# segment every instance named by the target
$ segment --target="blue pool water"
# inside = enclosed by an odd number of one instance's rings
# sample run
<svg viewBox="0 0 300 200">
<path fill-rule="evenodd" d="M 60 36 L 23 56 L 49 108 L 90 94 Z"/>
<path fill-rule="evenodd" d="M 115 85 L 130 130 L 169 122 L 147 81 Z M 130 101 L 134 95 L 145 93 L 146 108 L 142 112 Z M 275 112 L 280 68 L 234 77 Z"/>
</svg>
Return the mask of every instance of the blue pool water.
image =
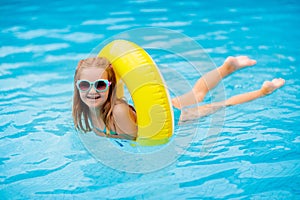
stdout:
<svg viewBox="0 0 300 200">
<path fill-rule="evenodd" d="M 299 47 L 300 29 L 300 4 L 297 0 L 237 1 L 224 2 L 220 0 L 206 1 L 159 1 L 153 0 L 119 1 L 112 4 L 108 1 L 87 0 L 83 5 L 81 1 L 30 1 L 3 0 L 0 7 L 0 97 L 0 199 L 191 199 L 299 199 L 300 195 L 300 111 Z M 220 87 L 226 97 L 257 89 L 265 81 L 277 77 L 286 78 L 286 85 L 271 95 L 253 102 L 228 108 L 213 115 L 182 126 L 181 133 L 177 138 L 185 144 L 178 155 L 155 170 L 136 171 L 121 170 L 129 167 L 142 169 L 143 162 L 136 160 L 130 163 L 113 160 L 117 167 L 101 161 L 77 132 L 73 129 L 71 114 L 74 70 L 79 59 L 87 57 L 102 42 L 114 36 L 139 28 L 143 29 L 149 27 L 176 31 L 196 41 L 218 66 L 229 55 L 246 55 L 257 60 L 258 64 L 254 67 L 244 69 L 223 80 Z M 199 66 L 197 73 L 193 72 L 198 67 L 192 66 L 178 57 L 170 56 L 170 52 L 149 48 L 149 52 L 161 69 L 171 89 L 178 88 L 179 93 L 194 83 L 201 74 L 213 67 L 212 62 L 207 57 L 205 66 Z M 166 36 L 158 31 L 143 38 L 159 45 L 168 45 Z M 153 156 L 148 163 L 149 167 L 170 157 Z M 175 84 L 178 79 L 170 75 L 170 67 L 175 70 L 180 80 L 187 81 L 187 84 Z M 217 93 L 212 93 L 204 100 L 208 102 L 216 100 Z M 99 145 L 99 149 L 112 155 L 107 146 Z M 123 151 L 122 147 L 114 144 L 119 151 Z M 188 46 L 184 46 L 184 52 L 189 52 Z"/>
</svg>

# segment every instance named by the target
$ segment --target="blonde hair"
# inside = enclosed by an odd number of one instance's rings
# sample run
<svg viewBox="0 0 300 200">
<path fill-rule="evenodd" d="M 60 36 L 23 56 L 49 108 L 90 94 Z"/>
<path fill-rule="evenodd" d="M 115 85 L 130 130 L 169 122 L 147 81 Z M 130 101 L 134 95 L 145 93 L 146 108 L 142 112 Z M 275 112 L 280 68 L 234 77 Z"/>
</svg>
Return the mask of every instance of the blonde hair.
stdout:
<svg viewBox="0 0 300 200">
<path fill-rule="evenodd" d="M 116 77 L 113 69 L 108 59 L 101 57 L 92 57 L 94 58 L 89 58 L 79 61 L 74 77 L 74 85 L 73 106 L 72 111 L 73 121 L 76 129 L 84 132 L 88 132 L 92 130 L 92 129 L 89 123 L 89 109 L 87 105 L 81 100 L 79 92 L 76 86 L 76 81 L 78 80 L 81 73 L 82 69 L 86 68 L 95 67 L 105 69 L 108 75 L 108 79 L 111 83 L 109 90 L 107 101 L 105 102 L 101 111 L 100 112 L 100 116 L 105 124 L 106 127 L 109 128 L 113 125 L 113 110 L 114 106 L 118 100 L 116 96 Z"/>
</svg>

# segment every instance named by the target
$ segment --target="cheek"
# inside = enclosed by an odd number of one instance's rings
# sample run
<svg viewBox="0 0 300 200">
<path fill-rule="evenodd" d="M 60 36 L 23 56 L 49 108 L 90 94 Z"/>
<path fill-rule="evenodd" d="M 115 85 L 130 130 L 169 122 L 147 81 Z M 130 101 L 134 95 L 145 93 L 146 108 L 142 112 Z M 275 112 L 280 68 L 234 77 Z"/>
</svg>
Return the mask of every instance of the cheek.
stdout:
<svg viewBox="0 0 300 200">
<path fill-rule="evenodd" d="M 80 92 L 79 95 L 80 98 L 82 102 L 84 98 L 84 97 Z"/>
<path fill-rule="evenodd" d="M 102 94 L 102 95 L 104 98 L 106 102 L 108 99 L 109 94 L 109 90 L 103 93 Z"/>
<path fill-rule="evenodd" d="M 82 103 L 86 105 L 88 105 L 88 104 L 87 100 L 84 94 L 79 92 L 79 95 L 81 102 Z"/>
<path fill-rule="evenodd" d="M 103 102 L 105 102 L 109 101 L 109 91 L 111 90 L 107 90 L 106 92 L 101 93 L 102 98 Z"/>
<path fill-rule="evenodd" d="M 79 91 L 79 96 L 81 100 L 84 99 L 84 94 L 80 92 Z"/>
</svg>

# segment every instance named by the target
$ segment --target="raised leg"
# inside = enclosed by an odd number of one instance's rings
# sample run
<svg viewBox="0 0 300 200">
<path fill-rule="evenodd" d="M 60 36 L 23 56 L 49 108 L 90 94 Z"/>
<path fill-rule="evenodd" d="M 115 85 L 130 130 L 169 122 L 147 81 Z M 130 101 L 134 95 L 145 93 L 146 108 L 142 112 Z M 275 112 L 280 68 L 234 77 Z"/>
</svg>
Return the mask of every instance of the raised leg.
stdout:
<svg viewBox="0 0 300 200">
<path fill-rule="evenodd" d="M 202 101 L 209 90 L 213 89 L 220 81 L 221 80 L 228 75 L 239 69 L 256 64 L 256 61 L 250 59 L 246 56 L 239 56 L 237 57 L 228 57 L 222 65 L 216 69 L 213 70 L 209 72 L 200 78 L 196 83 L 191 91 L 181 96 L 173 98 L 172 101 L 173 106 L 180 109 L 186 106 L 192 105 Z"/>
<path fill-rule="evenodd" d="M 234 96 L 230 98 L 225 101 L 226 106 L 230 106 L 244 103 L 258 98 L 272 93 L 277 89 L 283 86 L 285 82 L 285 80 L 281 78 L 277 78 L 270 81 L 265 81 L 262 86 L 260 90 L 258 90 L 251 92 L 238 95 Z"/>
<path fill-rule="evenodd" d="M 283 86 L 285 82 L 285 80 L 281 78 L 277 78 L 279 79 L 274 79 L 271 81 L 265 81 L 262 86 L 261 89 L 254 91 L 234 96 L 224 101 L 204 105 L 192 108 L 187 109 L 183 109 L 181 114 L 180 121 L 187 121 L 206 116 L 215 112 L 224 107 L 229 106 L 240 104 L 251 101 L 264 96 L 272 93 L 277 89 Z"/>
</svg>

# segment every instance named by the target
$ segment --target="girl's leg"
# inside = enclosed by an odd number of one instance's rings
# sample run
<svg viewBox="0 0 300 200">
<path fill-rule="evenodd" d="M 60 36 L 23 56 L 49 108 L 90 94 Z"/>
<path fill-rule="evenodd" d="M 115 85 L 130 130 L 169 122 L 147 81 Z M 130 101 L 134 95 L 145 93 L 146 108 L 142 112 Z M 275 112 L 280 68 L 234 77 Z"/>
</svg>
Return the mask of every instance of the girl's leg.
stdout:
<svg viewBox="0 0 300 200">
<path fill-rule="evenodd" d="M 229 106 L 240 104 L 251 101 L 264 96 L 270 94 L 276 90 L 284 85 L 285 81 L 285 80 L 280 78 L 278 79 L 274 79 L 271 81 L 265 81 L 262 86 L 261 89 L 254 91 L 234 96 L 226 100 L 221 102 L 213 103 L 196 107 L 182 110 L 180 121 L 187 121 L 206 116 L 215 112 L 224 107 Z"/>
<path fill-rule="evenodd" d="M 209 90 L 213 89 L 220 81 L 221 80 L 228 75 L 239 69 L 256 64 L 256 61 L 250 59 L 246 56 L 240 56 L 236 57 L 228 57 L 223 64 L 223 65 L 209 72 L 200 78 L 196 83 L 191 91 L 181 96 L 173 98 L 172 101 L 173 106 L 180 109 L 186 106 L 195 104 L 202 101 Z"/>
</svg>

